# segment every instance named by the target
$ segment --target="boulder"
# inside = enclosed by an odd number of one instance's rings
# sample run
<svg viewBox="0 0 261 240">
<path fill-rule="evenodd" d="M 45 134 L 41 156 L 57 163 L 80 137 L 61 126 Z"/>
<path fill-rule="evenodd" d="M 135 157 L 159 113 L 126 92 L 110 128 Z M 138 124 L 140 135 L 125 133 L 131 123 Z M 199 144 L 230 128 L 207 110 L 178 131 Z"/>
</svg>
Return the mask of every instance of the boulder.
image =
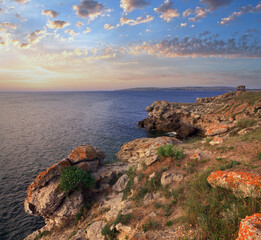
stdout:
<svg viewBox="0 0 261 240">
<path fill-rule="evenodd" d="M 257 213 L 250 216 L 248 216 L 240 222 L 240 227 L 237 239 L 235 240 L 254 240 L 261 239 L 261 213 Z"/>
<path fill-rule="evenodd" d="M 212 187 L 221 187 L 230 190 L 232 190 L 235 196 L 242 197 L 248 197 L 261 198 L 261 176 L 256 174 L 244 172 L 238 172 L 234 171 L 232 172 L 220 171 L 216 171 L 211 173 L 207 179 L 209 183 Z"/>
<path fill-rule="evenodd" d="M 217 145 L 223 143 L 224 139 L 220 137 L 217 137 L 217 136 L 213 138 L 213 140 L 208 143 L 211 145 Z"/>
<path fill-rule="evenodd" d="M 83 145 L 76 148 L 68 155 L 68 158 L 72 163 L 76 163 L 83 160 L 92 160 L 98 157 L 98 156 L 97 152 L 95 148 L 89 145 Z"/>
<path fill-rule="evenodd" d="M 105 223 L 104 221 L 97 221 L 93 223 L 88 227 L 87 226 L 86 232 L 87 230 L 86 237 L 90 240 L 104 240 L 105 238 L 106 237 L 101 234 L 103 227 L 104 229 Z"/>
<path fill-rule="evenodd" d="M 112 190 L 118 192 L 122 192 L 125 188 L 127 184 L 128 180 L 128 176 L 125 174 L 121 176 L 113 187 Z"/>
<path fill-rule="evenodd" d="M 185 177 L 181 174 L 175 173 L 165 172 L 162 174 L 161 181 L 161 185 L 167 185 L 178 184 L 182 182 L 184 178 Z"/>
<path fill-rule="evenodd" d="M 206 132 L 205 135 L 210 136 L 212 136 L 220 134 L 225 133 L 231 128 L 235 125 L 233 124 L 223 123 L 223 122 L 221 123 L 214 123 L 212 124 L 208 127 Z"/>
<path fill-rule="evenodd" d="M 173 137 L 158 137 L 156 138 L 142 138 L 134 140 L 125 144 L 121 147 L 121 149 L 116 155 L 119 161 L 125 162 L 130 164 L 134 164 L 143 163 L 148 166 L 150 165 L 159 159 L 159 158 L 156 153 L 157 149 L 160 145 L 164 145 L 169 143 L 173 144 L 182 142 L 177 139 Z"/>
</svg>

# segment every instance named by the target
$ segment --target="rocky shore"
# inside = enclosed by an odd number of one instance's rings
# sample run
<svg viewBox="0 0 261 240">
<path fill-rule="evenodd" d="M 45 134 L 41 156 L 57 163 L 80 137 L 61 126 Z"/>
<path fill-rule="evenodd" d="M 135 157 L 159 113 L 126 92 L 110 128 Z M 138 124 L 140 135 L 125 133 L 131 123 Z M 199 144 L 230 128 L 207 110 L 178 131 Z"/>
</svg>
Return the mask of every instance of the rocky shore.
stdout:
<svg viewBox="0 0 261 240">
<path fill-rule="evenodd" d="M 261 239 L 261 92 L 244 93 L 228 93 L 217 97 L 198 99 L 196 104 L 180 104 L 158 101 L 146 108 L 149 113 L 147 118 L 137 124 L 145 128 L 177 133 L 177 138 L 171 137 L 144 138 L 134 140 L 123 145 L 117 155 L 118 162 L 110 164 L 104 163 L 105 153 L 90 145 L 79 146 L 64 159 L 39 174 L 27 190 L 27 197 L 24 204 L 26 213 L 42 217 L 47 225 L 28 236 L 25 240 L 46 239 L 98 240 L 125 239 L 236 239 Z M 70 185 L 72 188 L 63 188 L 64 184 Z M 186 140 L 187 136 L 195 136 Z"/>
</svg>

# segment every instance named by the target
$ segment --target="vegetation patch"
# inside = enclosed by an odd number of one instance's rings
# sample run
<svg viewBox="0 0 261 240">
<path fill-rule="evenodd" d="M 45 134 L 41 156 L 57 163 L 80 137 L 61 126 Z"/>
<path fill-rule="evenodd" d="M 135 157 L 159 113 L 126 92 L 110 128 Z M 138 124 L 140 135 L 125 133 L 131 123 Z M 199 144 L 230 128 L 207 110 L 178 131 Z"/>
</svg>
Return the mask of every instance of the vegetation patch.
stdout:
<svg viewBox="0 0 261 240">
<path fill-rule="evenodd" d="M 167 145 L 162 145 L 157 148 L 157 155 L 163 157 L 173 157 L 175 159 L 179 159 L 177 160 L 184 158 L 184 152 L 180 147 L 179 149 L 176 145 L 170 144 L 165 144 Z"/>
<path fill-rule="evenodd" d="M 240 222 L 245 216 L 261 211 L 261 199 L 248 198 L 244 199 L 235 197 L 232 191 L 220 188 L 213 188 L 207 183 L 207 178 L 212 171 L 207 171 L 200 175 L 197 175 L 190 183 L 188 187 L 188 195 L 184 206 L 186 211 L 185 222 L 195 227 L 197 227 L 200 233 L 200 239 L 236 239 Z"/>
<path fill-rule="evenodd" d="M 48 235 L 49 233 L 50 235 L 50 231 L 44 231 L 40 233 L 33 239 L 36 240 Z"/>
<path fill-rule="evenodd" d="M 122 200 L 123 200 L 127 199 L 130 194 L 132 189 L 133 189 L 134 185 L 134 178 L 136 174 L 136 168 L 132 167 L 128 167 L 130 168 L 126 171 L 126 173 L 128 177 L 128 181 L 124 190 L 123 191 L 123 195 Z"/>
<path fill-rule="evenodd" d="M 239 127 L 241 129 L 248 128 L 252 126 L 256 123 L 256 120 L 252 119 L 241 119 L 243 120 L 239 120 L 237 123 L 237 127 Z"/>
<path fill-rule="evenodd" d="M 158 228 L 157 227 L 160 225 L 155 221 L 151 220 L 148 220 L 144 225 L 143 223 L 142 228 L 143 232 L 146 232 L 150 230 L 154 230 Z"/>
<path fill-rule="evenodd" d="M 95 185 L 95 180 L 91 173 L 80 168 L 78 168 L 74 166 L 72 166 L 64 168 L 61 174 L 59 188 L 63 191 L 67 193 L 71 192 L 73 190 L 80 190 L 84 188 L 93 188 Z"/>
</svg>

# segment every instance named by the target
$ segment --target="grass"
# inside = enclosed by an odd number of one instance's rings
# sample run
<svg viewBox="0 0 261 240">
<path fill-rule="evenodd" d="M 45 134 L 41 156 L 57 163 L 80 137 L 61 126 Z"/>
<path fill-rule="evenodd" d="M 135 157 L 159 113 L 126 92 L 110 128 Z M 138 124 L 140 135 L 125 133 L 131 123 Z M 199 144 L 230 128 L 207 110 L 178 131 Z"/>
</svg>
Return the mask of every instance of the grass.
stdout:
<svg viewBox="0 0 261 240">
<path fill-rule="evenodd" d="M 134 185 L 134 178 L 136 174 L 136 168 L 132 167 L 128 167 L 130 168 L 126 171 L 126 173 L 128 177 L 128 181 L 124 190 L 123 191 L 123 195 L 122 200 L 123 200 L 127 199 L 130 194 L 132 189 L 133 189 Z"/>
<path fill-rule="evenodd" d="M 73 190 L 80 190 L 85 187 L 86 188 L 93 188 L 95 184 L 95 182 L 94 178 L 91 174 L 91 173 L 80 168 L 78 168 L 74 166 L 69 166 L 71 167 L 66 167 L 62 172 L 60 177 L 60 181 L 59 188 L 63 191 L 67 193 L 67 194 Z"/>
<path fill-rule="evenodd" d="M 163 157 L 170 157 L 170 156 L 174 158 L 175 159 L 179 159 L 177 160 L 184 158 L 184 151 L 176 146 L 176 145 L 171 144 L 168 144 L 160 146 L 157 148 L 157 155 Z"/>
<path fill-rule="evenodd" d="M 252 126 L 256 123 L 256 120 L 252 119 L 241 119 L 243 120 L 239 120 L 237 123 L 237 127 L 239 127 L 241 129 L 248 128 Z"/>
<path fill-rule="evenodd" d="M 44 231 L 40 233 L 33 239 L 36 240 L 48 235 L 49 234 L 51 233 L 48 231 Z"/>
<path fill-rule="evenodd" d="M 235 239 L 239 228 L 240 220 L 253 213 L 260 212 L 261 208 L 261 199 L 257 200 L 253 198 L 248 198 L 244 199 L 235 197 L 232 192 L 221 188 L 213 188 L 208 184 L 207 179 L 211 171 L 207 171 L 202 174 L 196 176 L 190 183 L 188 187 L 188 195 L 184 205 L 186 212 L 185 221 L 189 224 L 197 228 L 201 234 L 200 239 Z"/>
<path fill-rule="evenodd" d="M 118 232 L 115 227 L 117 224 L 122 223 L 123 225 L 127 225 L 131 220 L 133 217 L 133 215 L 129 214 L 125 214 L 125 215 L 120 211 L 116 218 L 113 222 L 109 223 L 107 223 L 103 229 L 102 228 L 101 234 L 106 237 L 106 239 L 110 240 L 114 240 L 117 239 Z"/>
<path fill-rule="evenodd" d="M 150 220 L 148 220 L 144 225 L 143 223 L 142 227 L 143 232 L 146 232 L 150 230 L 155 230 L 159 225 L 156 221 Z"/>
</svg>

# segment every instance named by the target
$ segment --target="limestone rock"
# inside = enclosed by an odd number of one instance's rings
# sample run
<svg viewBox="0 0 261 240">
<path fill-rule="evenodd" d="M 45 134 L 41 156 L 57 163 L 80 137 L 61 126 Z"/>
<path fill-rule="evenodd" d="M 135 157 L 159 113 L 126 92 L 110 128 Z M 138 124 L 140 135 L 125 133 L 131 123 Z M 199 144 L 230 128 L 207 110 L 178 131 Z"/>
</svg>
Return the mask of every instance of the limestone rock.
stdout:
<svg viewBox="0 0 261 240">
<path fill-rule="evenodd" d="M 87 231 L 86 235 L 89 240 L 104 240 L 105 238 L 101 233 L 101 232 L 105 225 L 105 222 L 103 221 L 98 221 L 93 223 L 88 227 L 87 227 L 86 231 Z"/>
<path fill-rule="evenodd" d="M 240 227 L 237 240 L 254 240 L 261 239 L 261 213 L 256 213 L 251 216 L 247 216 L 245 219 L 241 220 Z"/>
<path fill-rule="evenodd" d="M 84 145 L 76 148 L 68 155 L 68 159 L 73 163 L 76 163 L 83 160 L 92 160 L 98 157 L 98 156 L 97 152 L 95 148 L 89 145 Z"/>
<path fill-rule="evenodd" d="M 208 143 L 211 145 L 215 145 L 223 143 L 224 139 L 220 137 L 214 137 L 214 139 Z"/>
<path fill-rule="evenodd" d="M 124 225 L 120 223 L 115 226 L 115 227 L 117 231 L 119 231 L 118 239 L 121 240 L 125 240 L 126 238 L 127 235 L 129 240 L 132 235 L 133 235 L 134 231 L 131 227 Z"/>
<path fill-rule="evenodd" d="M 226 133 L 229 129 L 230 128 L 234 126 L 233 124 L 223 123 L 216 123 L 212 124 L 208 127 L 206 132 L 205 135 L 210 136 L 216 135 L 224 133 Z"/>
<path fill-rule="evenodd" d="M 235 171 L 231 172 L 219 171 L 215 171 L 210 174 L 207 180 L 212 187 L 214 187 L 218 186 L 227 189 L 232 190 L 235 195 L 239 197 L 249 197 L 251 196 L 257 198 L 261 198 L 261 176 L 256 174 L 243 172 L 237 172 Z"/>
<path fill-rule="evenodd" d="M 185 177 L 181 174 L 176 173 L 164 172 L 162 175 L 161 179 L 161 183 L 163 186 L 166 185 L 174 184 L 178 184 L 182 182 L 184 178 Z"/>
<path fill-rule="evenodd" d="M 122 192 L 125 188 L 127 184 L 128 180 L 128 178 L 126 174 L 125 174 L 121 176 L 113 187 L 112 190 L 118 192 Z"/>
<path fill-rule="evenodd" d="M 160 145 L 164 145 L 169 143 L 173 144 L 181 142 L 180 141 L 173 137 L 159 137 L 155 138 L 143 138 L 134 140 L 125 144 L 121 147 L 121 149 L 116 155 L 119 160 L 119 161 L 126 162 L 130 164 L 144 163 L 148 166 L 158 160 L 158 157 L 156 153 L 157 149 Z"/>
</svg>

